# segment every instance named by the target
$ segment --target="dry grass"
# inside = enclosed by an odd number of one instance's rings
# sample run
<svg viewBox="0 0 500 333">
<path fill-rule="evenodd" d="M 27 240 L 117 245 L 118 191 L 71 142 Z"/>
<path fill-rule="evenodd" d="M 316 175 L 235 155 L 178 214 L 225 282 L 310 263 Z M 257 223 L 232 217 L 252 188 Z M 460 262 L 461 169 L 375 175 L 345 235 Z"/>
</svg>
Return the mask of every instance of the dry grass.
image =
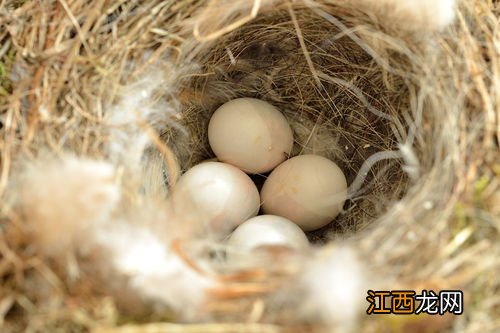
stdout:
<svg viewBox="0 0 500 333">
<path fill-rule="evenodd" d="M 164 157 L 172 185 L 179 167 L 183 169 L 212 156 L 205 133 L 211 112 L 227 100 L 237 97 L 257 97 L 271 102 L 283 111 L 295 129 L 296 153 L 312 152 L 332 158 L 346 171 L 348 182 L 361 184 L 335 223 L 310 235 L 311 240 L 334 250 L 342 239 L 359 251 L 373 284 L 388 289 L 463 289 L 466 296 L 464 317 L 365 317 L 358 323 L 360 332 L 440 331 L 491 332 L 500 329 L 498 289 L 500 213 L 498 147 L 500 136 L 500 44 L 498 32 L 500 8 L 498 2 L 476 0 L 462 3 L 455 24 L 441 33 L 414 33 L 343 1 L 292 2 L 276 1 L 234 2 L 223 7 L 194 0 L 133 2 L 127 1 L 0 1 L 0 55 L 0 219 L 0 313 L 5 331 L 116 332 L 273 332 L 319 330 L 323 325 L 316 317 L 305 320 L 294 312 L 296 303 L 274 305 L 272 282 L 296 290 L 283 275 L 293 277 L 300 268 L 241 278 L 245 285 L 228 285 L 209 306 L 215 323 L 187 325 L 168 323 L 140 325 L 139 322 L 176 321 L 175 314 L 127 316 L 104 291 L 83 280 L 71 281 L 58 264 L 40 255 L 26 237 L 23 217 L 14 204 L 15 172 L 21 162 L 28 163 L 49 152 L 57 157 L 67 151 L 90 158 L 110 158 L 107 146 L 111 139 L 107 111 L 120 100 L 122 88 L 153 71 L 161 73 L 163 85 L 154 91 L 152 102 L 173 107 L 166 119 L 143 119 L 141 126 Z M 364 165 L 369 167 L 362 183 L 356 182 Z M 106 329 L 134 321 L 136 326 Z"/>
</svg>

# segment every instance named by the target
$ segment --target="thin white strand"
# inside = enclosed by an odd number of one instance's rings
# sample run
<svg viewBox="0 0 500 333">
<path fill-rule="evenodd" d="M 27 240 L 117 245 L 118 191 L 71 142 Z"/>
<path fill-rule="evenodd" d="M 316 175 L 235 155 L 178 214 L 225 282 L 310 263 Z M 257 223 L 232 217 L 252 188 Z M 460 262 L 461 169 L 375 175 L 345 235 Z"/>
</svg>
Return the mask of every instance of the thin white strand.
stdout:
<svg viewBox="0 0 500 333">
<path fill-rule="evenodd" d="M 374 154 L 369 157 L 363 164 L 360 169 L 355 179 L 349 187 L 347 193 L 348 191 L 348 197 L 349 199 L 355 196 L 358 192 L 365 180 L 367 176 L 369 171 L 373 166 L 376 163 L 382 160 L 389 159 L 398 159 L 402 157 L 401 151 L 383 151 Z"/>
</svg>

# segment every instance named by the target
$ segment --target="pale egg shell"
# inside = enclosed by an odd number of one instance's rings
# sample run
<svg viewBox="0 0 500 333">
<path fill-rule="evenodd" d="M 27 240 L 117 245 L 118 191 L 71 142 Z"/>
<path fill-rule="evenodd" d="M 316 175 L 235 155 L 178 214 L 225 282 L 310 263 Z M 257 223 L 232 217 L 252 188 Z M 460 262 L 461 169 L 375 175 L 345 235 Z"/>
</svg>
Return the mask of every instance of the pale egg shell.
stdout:
<svg viewBox="0 0 500 333">
<path fill-rule="evenodd" d="M 308 248 L 309 244 L 307 237 L 301 229 L 296 224 L 285 218 L 273 215 L 260 215 L 250 219 L 238 226 L 228 239 L 228 245 L 236 250 L 247 251 L 257 249 L 260 247 L 282 247 L 294 250 L 302 250 Z"/>
<path fill-rule="evenodd" d="M 219 162 L 204 162 L 190 169 L 180 178 L 175 187 L 172 195 L 174 204 L 182 211 L 177 213 L 191 215 L 195 212 L 196 219 L 202 222 L 199 233 L 207 232 L 223 237 L 238 225 L 257 214 L 260 206 L 260 200 L 258 190 L 248 175 L 234 166 Z"/>
<path fill-rule="evenodd" d="M 293 146 L 293 134 L 290 126 L 283 114 L 272 105 L 264 101 L 252 98 L 239 98 L 225 103 L 216 110 L 209 123 L 208 136 L 210 146 L 219 160 L 233 165 L 249 173 L 263 173 L 271 170 L 286 159 Z"/>
<path fill-rule="evenodd" d="M 335 163 L 328 159 L 317 155 L 300 155 L 292 158 L 282 163 L 270 174 L 261 191 L 263 213 L 276 215 L 285 217 L 294 222 L 306 231 L 318 229 L 329 223 L 339 214 L 345 201 L 347 193 L 347 183 L 343 172 Z"/>
</svg>

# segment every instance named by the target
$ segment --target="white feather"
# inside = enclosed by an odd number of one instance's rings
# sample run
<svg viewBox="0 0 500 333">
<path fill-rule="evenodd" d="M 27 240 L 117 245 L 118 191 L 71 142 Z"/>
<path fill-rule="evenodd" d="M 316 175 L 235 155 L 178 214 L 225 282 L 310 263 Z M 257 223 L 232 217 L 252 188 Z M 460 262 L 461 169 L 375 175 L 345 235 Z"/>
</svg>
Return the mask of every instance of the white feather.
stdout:
<svg viewBox="0 0 500 333">
<path fill-rule="evenodd" d="M 329 253 L 321 255 L 317 258 L 307 267 L 302 279 L 307 295 L 305 301 L 305 312 L 311 314 L 317 314 L 325 322 L 346 330 L 352 329 L 364 303 L 366 294 L 365 281 L 361 264 L 351 248 L 343 247 Z"/>
<path fill-rule="evenodd" d="M 189 266 L 175 253 L 166 245 L 163 239 L 161 239 L 150 230 L 143 226 L 134 226 L 124 223 L 117 223 L 107 228 L 99 231 L 96 235 L 99 245 L 111 252 L 111 263 L 115 271 L 129 278 L 130 286 L 143 297 L 175 310 L 182 310 L 184 315 L 189 317 L 189 311 L 196 311 L 205 299 L 205 289 L 215 286 L 215 282 L 208 276 L 201 275 Z"/>
<path fill-rule="evenodd" d="M 452 23 L 455 17 L 455 0 L 358 0 L 361 6 L 372 8 L 379 11 L 384 15 L 388 16 L 393 21 L 397 23 L 406 29 L 417 30 L 432 30 L 430 31 L 440 30 Z"/>
</svg>

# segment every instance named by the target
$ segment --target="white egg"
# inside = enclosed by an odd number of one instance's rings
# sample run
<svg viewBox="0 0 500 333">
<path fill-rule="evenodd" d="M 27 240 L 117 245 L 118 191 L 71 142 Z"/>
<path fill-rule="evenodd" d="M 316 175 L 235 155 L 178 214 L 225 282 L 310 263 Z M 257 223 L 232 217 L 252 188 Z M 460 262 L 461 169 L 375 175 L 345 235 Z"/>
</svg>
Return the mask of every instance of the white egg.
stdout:
<svg viewBox="0 0 500 333">
<path fill-rule="evenodd" d="M 219 160 L 234 165 L 248 173 L 263 173 L 271 170 L 286 159 L 293 146 L 293 133 L 286 119 L 280 111 L 272 105 L 264 101 L 252 98 L 239 98 L 225 103 L 215 111 L 209 123 L 208 136 L 210 146 Z"/>
<path fill-rule="evenodd" d="M 323 227 L 335 218 L 341 210 L 347 195 L 347 184 L 344 174 L 336 164 L 327 158 L 315 155 L 301 155 L 290 159 L 279 165 L 269 176 L 265 182 L 261 191 L 263 213 L 276 215 L 285 217 L 299 225 L 304 230 L 309 231 Z"/>
<path fill-rule="evenodd" d="M 262 247 L 282 247 L 295 250 L 299 250 L 306 249 L 309 245 L 308 239 L 302 230 L 296 224 L 285 218 L 273 215 L 262 215 L 251 218 L 237 227 L 228 240 L 228 245 L 238 250 L 248 251 Z"/>
<path fill-rule="evenodd" d="M 258 213 L 260 202 L 259 194 L 255 185 L 247 174 L 232 165 L 218 162 L 205 162 L 195 166 L 182 175 L 173 190 L 172 196 L 174 208 L 179 206 L 177 214 L 194 215 L 196 220 L 201 220 L 203 230 L 198 230 L 199 233 L 208 232 L 219 235 L 223 237 L 235 227 Z"/>
</svg>

